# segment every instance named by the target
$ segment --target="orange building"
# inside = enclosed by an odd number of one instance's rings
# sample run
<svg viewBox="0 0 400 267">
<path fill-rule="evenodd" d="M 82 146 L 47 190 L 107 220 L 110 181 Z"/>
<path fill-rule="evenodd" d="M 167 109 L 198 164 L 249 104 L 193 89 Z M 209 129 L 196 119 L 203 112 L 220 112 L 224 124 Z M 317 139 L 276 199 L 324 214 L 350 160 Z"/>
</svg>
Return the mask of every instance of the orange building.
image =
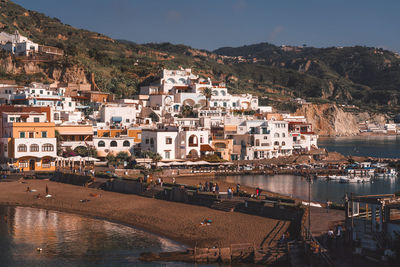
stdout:
<svg viewBox="0 0 400 267">
<path fill-rule="evenodd" d="M 7 163 L 24 171 L 55 171 L 55 159 L 57 156 L 57 147 L 55 135 L 55 124 L 47 121 L 47 114 L 34 112 L 27 113 L 21 112 L 1 112 L 2 128 L 2 136 L 0 143 L 0 159 L 2 163 Z"/>
</svg>

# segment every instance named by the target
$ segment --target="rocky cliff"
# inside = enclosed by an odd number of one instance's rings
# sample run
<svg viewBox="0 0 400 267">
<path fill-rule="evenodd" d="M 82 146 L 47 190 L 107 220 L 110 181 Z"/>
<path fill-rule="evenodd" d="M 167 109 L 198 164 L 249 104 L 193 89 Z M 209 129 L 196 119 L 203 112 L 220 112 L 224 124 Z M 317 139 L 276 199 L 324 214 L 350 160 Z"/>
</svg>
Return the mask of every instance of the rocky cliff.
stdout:
<svg viewBox="0 0 400 267">
<path fill-rule="evenodd" d="M 297 110 L 296 115 L 304 115 L 307 119 L 307 120 L 313 124 L 313 128 L 316 133 L 323 136 L 350 136 L 359 134 L 359 124 L 367 121 L 371 122 L 384 123 L 386 119 L 382 114 L 372 114 L 365 112 L 348 112 L 334 104 L 309 104 L 303 106 Z"/>
<path fill-rule="evenodd" d="M 22 75 L 34 76 L 29 79 L 24 79 L 24 82 L 36 81 L 39 82 L 64 82 L 81 84 L 84 83 L 88 83 L 87 77 L 87 73 L 82 66 L 69 64 L 64 64 L 62 60 L 46 61 L 38 61 L 26 59 L 22 60 L 18 59 L 11 55 L 2 51 L 0 58 L 0 70 L 2 78 L 17 78 Z"/>
</svg>

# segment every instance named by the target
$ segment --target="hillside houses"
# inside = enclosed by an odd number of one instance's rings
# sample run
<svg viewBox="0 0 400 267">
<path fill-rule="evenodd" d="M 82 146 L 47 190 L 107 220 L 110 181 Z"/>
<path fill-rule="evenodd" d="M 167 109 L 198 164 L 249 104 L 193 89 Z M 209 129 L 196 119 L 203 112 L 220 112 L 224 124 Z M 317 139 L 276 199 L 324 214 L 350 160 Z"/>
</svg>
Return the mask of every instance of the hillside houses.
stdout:
<svg viewBox="0 0 400 267">
<path fill-rule="evenodd" d="M 112 94 L 90 89 L 91 85 L 57 84 L 48 85 L 37 83 L 33 83 L 27 86 L 18 85 L 11 81 L 3 81 L 0 85 L 0 109 L 2 138 L 0 147 L 1 161 L 24 171 L 33 170 L 37 171 L 54 170 L 59 160 L 83 151 L 102 160 L 106 160 L 109 155 L 117 156 L 121 152 L 133 157 L 143 157 L 148 152 L 160 155 L 161 161 L 196 160 L 212 156 L 224 161 L 265 159 L 291 155 L 317 147 L 317 137 L 314 133 L 311 124 L 306 121 L 304 117 L 273 113 L 271 107 L 260 107 L 256 96 L 249 94 L 230 94 L 224 83 L 195 75 L 191 69 L 169 70 L 163 69 L 160 80 L 151 85 L 141 87 L 140 94 L 133 99 L 122 99 L 116 100 Z"/>
</svg>

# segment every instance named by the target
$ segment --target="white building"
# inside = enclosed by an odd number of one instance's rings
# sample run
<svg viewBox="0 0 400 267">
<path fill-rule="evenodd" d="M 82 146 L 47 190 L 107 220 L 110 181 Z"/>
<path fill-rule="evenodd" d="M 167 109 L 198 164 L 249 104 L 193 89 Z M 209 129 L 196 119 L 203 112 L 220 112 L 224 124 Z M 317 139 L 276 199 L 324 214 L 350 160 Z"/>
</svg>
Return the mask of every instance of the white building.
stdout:
<svg viewBox="0 0 400 267">
<path fill-rule="evenodd" d="M 100 108 L 99 114 L 100 116 L 100 122 L 104 122 L 108 125 L 114 125 L 116 124 L 125 126 L 129 126 L 137 123 L 137 118 L 140 114 L 142 106 L 138 104 L 129 104 L 131 105 L 123 104 L 106 104 Z"/>
<path fill-rule="evenodd" d="M 1 32 L 0 35 L 0 39 L 1 47 L 5 50 L 17 55 L 20 55 L 27 56 L 38 52 L 39 48 L 38 44 L 33 42 L 26 37 L 20 35 L 18 31 L 14 31 L 16 32 L 13 34 L 9 34 L 5 32 Z"/>
</svg>

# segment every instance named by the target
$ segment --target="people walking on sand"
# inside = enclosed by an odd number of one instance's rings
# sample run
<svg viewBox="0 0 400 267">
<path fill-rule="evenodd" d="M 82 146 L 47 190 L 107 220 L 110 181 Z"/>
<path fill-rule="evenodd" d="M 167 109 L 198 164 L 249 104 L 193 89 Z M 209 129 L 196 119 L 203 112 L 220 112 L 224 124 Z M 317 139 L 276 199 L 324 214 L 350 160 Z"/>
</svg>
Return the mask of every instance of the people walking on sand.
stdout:
<svg viewBox="0 0 400 267">
<path fill-rule="evenodd" d="M 227 191 L 228 197 L 228 199 L 231 199 L 232 197 L 232 190 L 230 186 Z"/>
<path fill-rule="evenodd" d="M 216 191 L 216 186 L 214 183 L 212 186 L 212 193 L 214 193 L 215 195 Z"/>
<path fill-rule="evenodd" d="M 215 185 L 215 190 L 218 195 L 219 193 L 219 186 L 217 182 Z"/>
<path fill-rule="evenodd" d="M 30 187 L 28 186 L 27 185 L 26 192 L 30 192 Z"/>
<path fill-rule="evenodd" d="M 206 181 L 204 187 L 204 191 L 207 192 L 209 191 L 209 185 L 208 181 Z"/>
<path fill-rule="evenodd" d="M 198 188 L 201 193 L 203 190 L 203 186 L 201 182 L 200 181 Z"/>
<path fill-rule="evenodd" d="M 163 187 L 163 183 L 164 183 L 163 179 L 161 179 L 160 184 L 161 187 Z"/>
<path fill-rule="evenodd" d="M 258 198 L 259 194 L 259 188 L 257 186 L 256 191 L 256 198 Z"/>
<path fill-rule="evenodd" d="M 239 195 L 240 189 L 240 184 L 239 182 L 236 186 L 236 194 Z"/>
<path fill-rule="evenodd" d="M 172 183 L 175 184 L 176 184 L 176 180 L 174 176 L 172 179 Z"/>
<path fill-rule="evenodd" d="M 327 199 L 326 203 L 326 207 L 327 213 L 329 213 L 330 205 L 331 207 L 331 202 Z"/>
<path fill-rule="evenodd" d="M 46 185 L 45 189 L 46 195 L 48 195 L 49 191 L 47 184 Z"/>
</svg>

